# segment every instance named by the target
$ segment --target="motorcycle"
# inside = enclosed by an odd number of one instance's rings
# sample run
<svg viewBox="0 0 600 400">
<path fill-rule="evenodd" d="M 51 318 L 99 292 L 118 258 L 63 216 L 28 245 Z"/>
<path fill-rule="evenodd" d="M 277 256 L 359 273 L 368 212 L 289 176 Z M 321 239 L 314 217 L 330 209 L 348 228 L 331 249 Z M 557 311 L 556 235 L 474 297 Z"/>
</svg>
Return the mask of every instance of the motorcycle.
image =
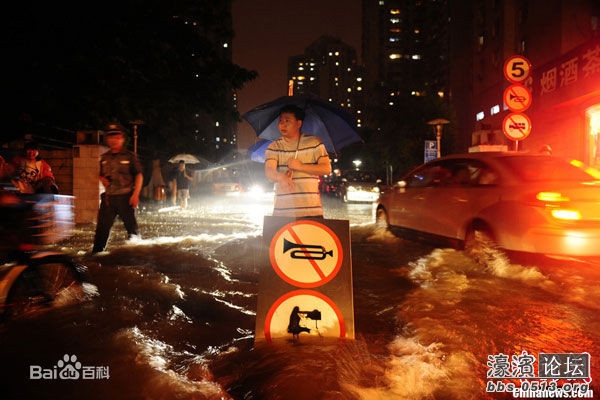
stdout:
<svg viewBox="0 0 600 400">
<path fill-rule="evenodd" d="M 0 320 L 5 321 L 22 317 L 70 302 L 80 297 L 82 292 L 82 285 L 86 279 L 87 267 L 77 263 L 64 253 L 47 247 L 68 237 L 73 226 L 73 196 L 50 194 L 24 195 L 3 186 L 0 190 Z"/>
</svg>

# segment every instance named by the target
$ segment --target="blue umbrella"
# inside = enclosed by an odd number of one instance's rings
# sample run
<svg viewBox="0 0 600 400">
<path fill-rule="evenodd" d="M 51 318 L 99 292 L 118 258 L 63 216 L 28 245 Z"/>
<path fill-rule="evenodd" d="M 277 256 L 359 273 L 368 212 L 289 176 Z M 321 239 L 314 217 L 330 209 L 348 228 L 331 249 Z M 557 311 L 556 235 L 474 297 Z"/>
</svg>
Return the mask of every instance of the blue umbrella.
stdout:
<svg viewBox="0 0 600 400">
<path fill-rule="evenodd" d="M 328 152 L 337 153 L 345 146 L 362 141 L 356 130 L 356 124 L 353 117 L 344 109 L 332 103 L 313 96 L 301 95 L 303 96 L 284 96 L 272 101 L 256 107 L 242 116 L 253 128 L 260 139 L 275 140 L 281 137 L 278 127 L 279 111 L 284 105 L 293 104 L 303 108 L 306 115 L 301 129 L 303 133 L 311 134 L 320 137 Z"/>
<path fill-rule="evenodd" d="M 263 139 L 248 148 L 248 154 L 251 160 L 264 163 L 265 161 L 265 153 L 268 146 L 272 141 Z"/>
</svg>

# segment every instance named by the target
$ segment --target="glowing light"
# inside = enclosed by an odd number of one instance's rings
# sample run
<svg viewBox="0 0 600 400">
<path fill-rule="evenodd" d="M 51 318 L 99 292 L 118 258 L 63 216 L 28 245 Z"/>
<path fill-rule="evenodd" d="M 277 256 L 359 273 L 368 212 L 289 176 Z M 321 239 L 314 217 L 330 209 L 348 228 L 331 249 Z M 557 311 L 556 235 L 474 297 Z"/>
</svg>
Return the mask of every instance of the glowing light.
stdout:
<svg viewBox="0 0 600 400">
<path fill-rule="evenodd" d="M 556 192 L 541 192 L 537 193 L 536 198 L 541 201 L 548 202 L 567 202 L 571 200 L 568 197 L 564 196 L 560 193 Z"/>
<path fill-rule="evenodd" d="M 574 210 L 560 209 L 555 209 L 551 211 L 552 216 L 557 219 L 566 220 L 579 220 L 581 219 L 581 215 L 578 211 Z"/>
</svg>

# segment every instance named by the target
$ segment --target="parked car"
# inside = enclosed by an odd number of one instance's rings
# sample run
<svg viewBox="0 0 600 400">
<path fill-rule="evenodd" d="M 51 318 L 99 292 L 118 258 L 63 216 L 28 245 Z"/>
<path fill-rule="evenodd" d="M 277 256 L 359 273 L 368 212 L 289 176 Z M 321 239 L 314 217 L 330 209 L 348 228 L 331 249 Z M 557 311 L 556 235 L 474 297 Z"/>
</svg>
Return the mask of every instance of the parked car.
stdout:
<svg viewBox="0 0 600 400">
<path fill-rule="evenodd" d="M 238 179 L 234 178 L 226 177 L 222 177 L 215 180 L 212 184 L 211 190 L 213 194 L 220 195 L 238 195 L 243 191 L 243 186 Z"/>
<path fill-rule="evenodd" d="M 349 170 L 341 173 L 341 181 L 337 187 L 337 195 L 345 202 L 375 202 L 379 197 L 379 188 L 378 186 L 381 180 L 377 179 L 376 175 L 371 172 L 359 170 Z"/>
<path fill-rule="evenodd" d="M 319 189 L 320 193 L 333 196 L 337 196 L 338 189 L 341 183 L 341 178 L 336 175 L 328 175 L 319 178 Z"/>
<path fill-rule="evenodd" d="M 472 251 L 485 242 L 510 251 L 543 254 L 549 256 L 600 256 L 600 173 L 595 169 L 587 168 L 577 161 L 569 161 L 556 157 L 515 152 L 483 152 L 447 156 L 431 161 L 412 170 L 390 189 L 381 194 L 375 209 L 377 223 L 390 227 L 394 231 L 417 234 L 428 239 L 441 239 Z"/>
</svg>

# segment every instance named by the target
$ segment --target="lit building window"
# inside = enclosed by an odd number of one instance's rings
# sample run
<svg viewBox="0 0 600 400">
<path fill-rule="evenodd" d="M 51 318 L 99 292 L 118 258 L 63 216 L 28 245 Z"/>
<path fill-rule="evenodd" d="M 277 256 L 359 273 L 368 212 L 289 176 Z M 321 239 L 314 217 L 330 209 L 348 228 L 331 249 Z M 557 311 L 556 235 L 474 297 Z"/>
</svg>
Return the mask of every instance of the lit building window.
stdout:
<svg viewBox="0 0 600 400">
<path fill-rule="evenodd" d="M 443 98 L 445 97 L 444 92 L 442 91 L 438 91 L 437 93 L 438 97 Z"/>
<path fill-rule="evenodd" d="M 224 43 L 223 46 L 224 48 L 228 48 L 228 43 Z"/>
<path fill-rule="evenodd" d="M 389 55 L 389 58 L 393 60 L 398 59 L 402 58 L 401 57 L 401 55 L 396 53 L 394 53 Z"/>
<path fill-rule="evenodd" d="M 410 57 L 414 60 L 419 60 L 423 57 L 419 54 L 415 54 Z"/>
<path fill-rule="evenodd" d="M 390 14 L 395 15 L 396 15 L 400 14 L 400 10 L 398 9 L 391 9 L 390 12 Z"/>
<path fill-rule="evenodd" d="M 400 19 L 398 18 L 390 18 L 390 22 L 393 24 L 396 24 L 400 22 Z"/>
<path fill-rule="evenodd" d="M 490 115 L 494 115 L 499 113 L 500 111 L 500 106 L 498 105 L 493 105 L 495 106 L 491 107 L 490 111 Z"/>
<path fill-rule="evenodd" d="M 476 121 L 480 121 L 484 119 L 485 115 L 483 111 L 481 111 L 476 114 Z"/>
</svg>

